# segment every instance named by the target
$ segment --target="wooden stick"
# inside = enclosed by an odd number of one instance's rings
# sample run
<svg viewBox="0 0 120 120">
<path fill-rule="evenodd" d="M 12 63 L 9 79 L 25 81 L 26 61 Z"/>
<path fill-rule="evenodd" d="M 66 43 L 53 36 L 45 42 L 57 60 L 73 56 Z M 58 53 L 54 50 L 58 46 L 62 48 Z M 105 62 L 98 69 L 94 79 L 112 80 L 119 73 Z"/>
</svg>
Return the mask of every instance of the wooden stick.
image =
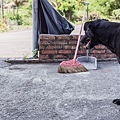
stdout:
<svg viewBox="0 0 120 120">
<path fill-rule="evenodd" d="M 81 23 L 80 31 L 78 39 L 76 48 L 73 60 L 75 63 L 76 59 L 77 54 L 80 41 L 81 37 L 82 30 L 84 22 L 85 16 L 86 11 L 85 10 L 82 20 L 82 25 Z"/>
</svg>

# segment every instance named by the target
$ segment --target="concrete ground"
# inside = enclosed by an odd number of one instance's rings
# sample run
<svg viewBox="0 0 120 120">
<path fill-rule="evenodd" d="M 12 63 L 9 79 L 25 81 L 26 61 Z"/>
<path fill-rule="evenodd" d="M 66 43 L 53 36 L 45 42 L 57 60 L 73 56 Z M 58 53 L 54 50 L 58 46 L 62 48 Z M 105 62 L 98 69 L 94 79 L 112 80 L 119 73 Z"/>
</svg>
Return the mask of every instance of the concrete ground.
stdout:
<svg viewBox="0 0 120 120">
<path fill-rule="evenodd" d="M 58 66 L 59 64 L 55 63 L 45 64 L 14 64 L 12 65 L 1 60 L 0 63 L 0 120 L 120 120 L 120 107 L 112 103 L 112 100 L 116 98 L 120 98 L 120 65 L 115 61 L 102 62 L 98 62 L 98 70 L 90 70 L 87 72 L 78 73 L 70 74 L 61 74 L 57 72 Z"/>
</svg>

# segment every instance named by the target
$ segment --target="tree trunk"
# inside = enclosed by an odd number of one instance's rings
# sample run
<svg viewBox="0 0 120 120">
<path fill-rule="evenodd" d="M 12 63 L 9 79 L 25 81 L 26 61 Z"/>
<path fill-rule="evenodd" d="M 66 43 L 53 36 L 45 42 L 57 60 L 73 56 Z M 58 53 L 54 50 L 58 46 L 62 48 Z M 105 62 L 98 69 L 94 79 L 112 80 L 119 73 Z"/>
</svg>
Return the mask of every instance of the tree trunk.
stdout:
<svg viewBox="0 0 120 120">
<path fill-rule="evenodd" d="M 3 0 L 1 0 L 1 18 L 4 18 L 4 13 L 3 4 Z"/>
</svg>

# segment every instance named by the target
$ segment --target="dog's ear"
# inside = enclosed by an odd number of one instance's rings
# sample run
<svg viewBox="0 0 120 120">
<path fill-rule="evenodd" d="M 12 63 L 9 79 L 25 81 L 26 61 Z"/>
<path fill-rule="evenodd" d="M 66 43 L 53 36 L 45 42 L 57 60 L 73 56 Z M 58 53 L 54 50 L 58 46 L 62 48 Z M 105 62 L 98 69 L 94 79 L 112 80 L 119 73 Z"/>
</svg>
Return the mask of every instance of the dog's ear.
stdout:
<svg viewBox="0 0 120 120">
<path fill-rule="evenodd" d="M 85 30 L 88 34 L 89 33 L 90 36 L 93 36 L 93 29 L 94 25 L 93 21 L 89 21 L 91 22 L 86 22 L 84 25 L 84 32 Z"/>
<path fill-rule="evenodd" d="M 92 30 L 93 26 L 93 21 L 89 21 L 91 22 L 86 22 L 84 25 L 84 31 L 87 31 L 88 29 L 88 28 Z"/>
</svg>

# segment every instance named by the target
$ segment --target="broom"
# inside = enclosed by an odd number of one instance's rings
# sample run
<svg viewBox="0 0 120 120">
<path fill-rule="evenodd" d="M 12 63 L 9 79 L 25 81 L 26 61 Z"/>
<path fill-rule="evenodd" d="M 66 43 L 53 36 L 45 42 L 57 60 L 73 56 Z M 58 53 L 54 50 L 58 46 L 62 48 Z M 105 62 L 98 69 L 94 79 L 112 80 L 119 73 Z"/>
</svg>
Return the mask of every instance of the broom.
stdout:
<svg viewBox="0 0 120 120">
<path fill-rule="evenodd" d="M 82 24 L 80 29 L 80 33 L 78 39 L 76 48 L 75 52 L 74 57 L 72 60 L 66 61 L 62 61 L 59 66 L 58 68 L 58 72 L 61 73 L 71 73 L 84 72 L 88 71 L 80 62 L 76 60 L 77 53 L 80 41 L 82 30 L 85 16 L 85 12 L 82 19 Z"/>
</svg>

